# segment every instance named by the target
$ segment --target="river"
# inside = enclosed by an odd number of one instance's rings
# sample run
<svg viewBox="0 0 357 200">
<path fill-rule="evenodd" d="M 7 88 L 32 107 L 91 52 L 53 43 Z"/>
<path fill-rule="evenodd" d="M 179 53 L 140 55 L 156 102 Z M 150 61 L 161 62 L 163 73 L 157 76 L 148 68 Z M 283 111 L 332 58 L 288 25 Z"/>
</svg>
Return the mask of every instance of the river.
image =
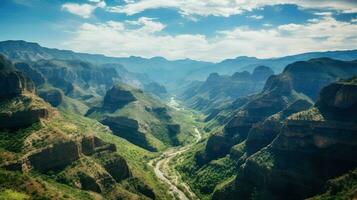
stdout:
<svg viewBox="0 0 357 200">
<path fill-rule="evenodd" d="M 185 146 L 181 147 L 177 147 L 171 148 L 165 151 L 157 158 L 150 160 L 149 165 L 153 167 L 156 175 L 160 180 L 169 185 L 171 191 L 169 191 L 175 199 L 176 197 L 180 200 L 184 200 L 199 199 L 192 191 L 188 184 L 182 182 L 178 183 L 179 177 L 177 176 L 178 172 L 174 173 L 169 173 L 169 163 L 172 159 L 180 154 L 185 152 L 189 150 L 193 145 L 201 140 L 202 136 L 199 130 L 195 126 L 194 129 L 196 139 L 195 142 Z M 168 105 L 178 110 L 181 109 L 178 105 L 173 96 L 168 104 Z"/>
</svg>

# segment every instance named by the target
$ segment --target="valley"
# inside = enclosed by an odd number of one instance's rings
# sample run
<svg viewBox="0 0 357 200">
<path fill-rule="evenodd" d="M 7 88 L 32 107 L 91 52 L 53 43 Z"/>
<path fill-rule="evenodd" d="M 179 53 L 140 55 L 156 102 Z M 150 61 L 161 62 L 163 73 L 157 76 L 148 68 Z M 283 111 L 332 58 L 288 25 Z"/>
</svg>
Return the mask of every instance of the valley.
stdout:
<svg viewBox="0 0 357 200">
<path fill-rule="evenodd" d="M 238 199 L 267 200 L 335 199 L 348 200 L 357 197 L 356 161 L 357 144 L 357 56 L 351 51 L 334 53 L 332 57 L 321 57 L 309 59 L 312 55 L 331 55 L 331 52 L 311 54 L 306 54 L 307 59 L 295 60 L 301 57 L 262 60 L 241 58 L 203 67 L 209 63 L 189 60 L 169 61 L 162 58 L 115 58 L 50 49 L 22 41 L 0 42 L 0 157 L 0 199 L 37 199 L 150 200 L 234 200 Z M 241 71 L 240 67 L 246 69 L 249 65 L 249 71 Z M 147 66 L 144 74 L 139 71 Z M 175 71 L 179 63 L 183 67 Z M 333 56 L 346 59 L 334 59 Z M 171 77 L 160 77 L 167 74 Z"/>
<path fill-rule="evenodd" d="M 149 165 L 154 168 L 155 173 L 158 178 L 170 186 L 170 190 L 169 192 L 175 199 L 186 200 L 197 199 L 197 197 L 190 188 L 190 186 L 183 182 L 178 172 L 174 169 L 170 163 L 172 159 L 185 152 L 191 149 L 193 145 L 194 145 L 202 139 L 202 135 L 198 128 L 194 126 L 194 134 L 196 139 L 189 144 L 185 146 L 181 147 L 171 148 L 163 152 L 159 157 L 149 161 Z M 168 104 L 178 110 L 183 110 L 175 100 L 172 96 Z"/>
</svg>

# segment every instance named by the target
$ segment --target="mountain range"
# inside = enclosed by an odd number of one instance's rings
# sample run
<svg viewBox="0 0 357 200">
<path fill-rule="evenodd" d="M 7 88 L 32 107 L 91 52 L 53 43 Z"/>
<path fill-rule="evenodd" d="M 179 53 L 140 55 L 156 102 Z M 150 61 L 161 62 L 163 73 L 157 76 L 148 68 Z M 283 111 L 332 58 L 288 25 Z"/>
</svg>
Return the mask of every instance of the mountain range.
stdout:
<svg viewBox="0 0 357 200">
<path fill-rule="evenodd" d="M 261 59 L 253 57 L 248 57 L 242 56 L 232 59 L 227 59 L 217 63 L 198 61 L 188 59 L 180 60 L 168 60 L 162 57 L 145 58 L 133 56 L 129 57 L 109 57 L 104 55 L 81 53 L 65 50 L 54 49 L 43 47 L 36 43 L 32 43 L 24 41 L 15 41 L 11 40 L 0 42 L 0 52 L 15 61 L 37 61 L 43 59 L 79 60 L 99 65 L 102 64 L 122 64 L 127 70 L 131 72 L 147 74 L 150 79 L 164 85 L 170 92 L 189 82 L 195 80 L 204 80 L 212 73 L 218 73 L 224 75 L 231 75 L 236 72 L 241 72 L 245 71 L 252 72 L 255 67 L 263 65 L 272 68 L 275 73 L 280 73 L 286 65 L 298 61 L 305 61 L 313 58 L 326 57 L 348 61 L 357 59 L 357 50 L 318 52 L 313 52 L 288 56 L 277 58 Z"/>
<path fill-rule="evenodd" d="M 263 200 L 304 199 L 357 199 L 357 76 L 357 50 L 308 53 L 278 58 L 264 59 L 249 57 L 240 57 L 216 63 L 190 60 L 178 60 L 170 61 L 161 57 L 147 58 L 135 57 L 119 58 L 46 48 L 34 43 L 22 41 L 0 41 L 0 150 L 0 199 L 131 199 L 135 200 L 200 199 L 226 200 L 245 199 Z"/>
</svg>

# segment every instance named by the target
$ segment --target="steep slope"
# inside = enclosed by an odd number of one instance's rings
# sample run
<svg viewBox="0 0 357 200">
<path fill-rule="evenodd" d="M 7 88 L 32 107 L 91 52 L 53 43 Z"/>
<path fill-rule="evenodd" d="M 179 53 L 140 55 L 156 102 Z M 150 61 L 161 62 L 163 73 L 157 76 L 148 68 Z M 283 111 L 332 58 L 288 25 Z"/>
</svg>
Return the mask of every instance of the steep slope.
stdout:
<svg viewBox="0 0 357 200">
<path fill-rule="evenodd" d="M 237 196 L 243 199 L 251 198 L 260 199 L 301 199 L 313 196 L 324 191 L 326 182 L 330 179 L 340 176 L 356 168 L 357 164 L 355 157 L 357 150 L 357 128 L 356 124 L 357 98 L 356 94 L 357 88 L 357 77 L 349 80 L 334 83 L 322 89 L 314 108 L 291 115 L 284 123 L 278 136 L 270 145 L 247 158 L 245 162 L 240 168 L 237 178 L 221 190 L 217 191 L 214 195 L 214 199 L 236 199 Z M 344 188 L 335 188 L 334 194 L 341 192 Z M 352 191 L 346 198 L 351 199 L 356 193 Z M 352 184 L 350 189 L 357 187 Z"/>
<path fill-rule="evenodd" d="M 114 68 L 104 67 L 99 67 L 89 63 L 75 60 L 63 60 L 53 59 L 51 60 L 40 60 L 36 62 L 20 62 L 15 64 L 16 69 L 17 69 L 25 74 L 33 80 L 38 89 L 38 94 L 53 106 L 60 108 L 60 109 L 73 111 L 77 113 L 84 114 L 88 109 L 88 107 L 98 102 L 105 93 L 106 90 L 116 82 L 122 80 Z"/>
<path fill-rule="evenodd" d="M 147 170 L 143 175 L 146 161 L 154 155 L 129 143 L 124 140 L 113 135 L 107 128 L 92 120 L 70 113 L 60 112 L 45 102 L 35 94 L 34 83 L 20 72 L 16 71 L 11 62 L 0 56 L 1 80 L 6 80 L 0 86 L 11 86 L 8 90 L 17 92 L 2 94 L 0 102 L 0 113 L 1 118 L 0 131 L 0 198 L 8 198 L 14 195 L 38 199 L 143 199 L 165 199 L 164 187 L 155 180 L 153 172 Z M 136 155 L 134 159 L 132 154 Z M 126 162 L 129 157 L 130 161 Z"/>
<path fill-rule="evenodd" d="M 187 158 L 191 162 L 187 166 L 179 165 L 180 172 L 187 176 L 186 171 L 192 174 L 211 168 L 217 162 L 224 162 L 229 163 L 227 159 L 235 163 L 238 167 L 245 163 L 246 159 L 263 149 L 273 141 L 279 133 L 284 120 L 291 114 L 310 108 L 320 89 L 328 84 L 341 78 L 346 78 L 357 74 L 357 66 L 355 61 L 349 62 L 339 61 L 323 58 L 308 61 L 295 63 L 287 66 L 283 73 L 271 76 L 267 81 L 262 92 L 257 94 L 240 98 L 219 112 L 211 114 L 212 118 L 207 127 L 215 132 L 207 139 L 206 143 L 202 144 Z M 233 168 L 229 167 L 218 173 L 227 174 L 222 180 L 215 182 L 215 186 L 232 178 L 238 172 L 231 174 Z M 210 190 L 202 192 L 202 196 L 206 196 L 213 192 L 212 186 Z M 214 129 L 210 128 L 212 120 L 220 123 L 214 125 Z M 196 186 L 204 183 L 196 182 Z M 198 186 L 196 190 L 201 190 Z M 304 77 L 310 78 L 305 80 Z"/>
<path fill-rule="evenodd" d="M 189 130 L 185 130 L 180 127 L 175 116 L 175 110 L 171 109 L 156 99 L 144 93 L 143 91 L 124 84 L 118 84 L 108 90 L 100 106 L 91 108 L 86 115 L 90 117 L 98 120 L 102 123 L 110 127 L 115 134 L 126 139 L 132 143 L 152 151 L 160 150 L 168 146 L 177 145 L 184 141 L 179 140 L 181 134 L 188 134 Z"/>
<path fill-rule="evenodd" d="M 220 110 L 224 105 L 232 103 L 236 99 L 240 97 L 252 94 L 260 91 L 264 86 L 265 81 L 267 80 L 269 76 L 273 75 L 273 71 L 269 68 L 264 66 L 256 67 L 252 74 L 248 72 L 235 72 L 232 76 L 224 75 L 221 76 L 216 73 L 210 74 L 206 81 L 199 84 L 193 83 L 194 85 L 189 86 L 187 90 L 183 92 L 183 94 L 178 96 L 190 107 L 208 113 L 216 110 Z"/>
<path fill-rule="evenodd" d="M 266 119 L 270 116 L 288 108 L 291 104 L 300 99 L 307 101 L 315 100 L 320 90 L 325 86 L 341 78 L 347 78 L 357 74 L 357 61 L 348 62 L 335 60 L 324 58 L 311 60 L 306 62 L 298 62 L 288 65 L 284 71 L 279 75 L 270 77 L 267 81 L 262 92 L 256 95 L 250 96 L 245 104 L 236 111 L 224 128 L 223 133 L 218 133 L 208 140 L 206 151 L 208 157 L 219 157 L 228 153 L 231 146 L 239 143 L 246 139 L 251 128 L 255 124 Z M 221 141 L 223 136 L 224 145 L 220 145 L 216 146 L 215 138 Z"/>
</svg>

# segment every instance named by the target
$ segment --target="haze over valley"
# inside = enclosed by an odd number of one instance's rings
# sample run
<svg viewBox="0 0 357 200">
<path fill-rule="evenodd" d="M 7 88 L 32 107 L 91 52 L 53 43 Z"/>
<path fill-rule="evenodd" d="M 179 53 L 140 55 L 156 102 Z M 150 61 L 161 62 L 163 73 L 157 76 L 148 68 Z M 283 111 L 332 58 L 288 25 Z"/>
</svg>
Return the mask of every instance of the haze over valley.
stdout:
<svg viewBox="0 0 357 200">
<path fill-rule="evenodd" d="M 356 1 L 306 1 L 254 1 L 128 0 L 65 0 L 4 0 L 0 6 L 0 141 L 0 199 L 18 200 L 22 199 L 165 200 L 280 200 L 291 199 L 328 200 L 332 199 L 347 200 L 357 199 L 357 7 Z"/>
</svg>

